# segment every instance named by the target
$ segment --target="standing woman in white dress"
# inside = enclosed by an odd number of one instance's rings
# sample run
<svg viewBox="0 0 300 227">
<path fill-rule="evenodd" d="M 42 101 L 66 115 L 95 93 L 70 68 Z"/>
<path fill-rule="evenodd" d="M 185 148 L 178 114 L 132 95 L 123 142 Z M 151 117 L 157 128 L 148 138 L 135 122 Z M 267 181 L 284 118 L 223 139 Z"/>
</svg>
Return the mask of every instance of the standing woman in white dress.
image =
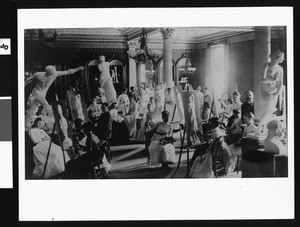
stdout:
<svg viewBox="0 0 300 227">
<path fill-rule="evenodd" d="M 162 163 L 162 168 L 168 168 L 168 164 L 166 163 L 175 163 L 175 149 L 172 143 L 168 143 L 164 145 L 161 141 L 164 138 L 173 136 L 172 135 L 172 126 L 170 122 L 168 121 L 170 115 L 168 111 L 163 111 L 162 113 L 162 117 L 163 121 L 161 122 L 156 123 L 153 127 L 149 132 L 154 132 L 154 133 L 151 139 L 151 142 L 149 146 L 150 159 L 152 164 L 158 163 Z"/>
<path fill-rule="evenodd" d="M 31 129 L 29 131 L 29 136 L 34 145 L 33 150 L 33 157 L 35 165 L 33 172 L 33 176 L 36 178 L 40 178 L 43 176 L 46 160 L 51 139 L 49 135 L 45 131 L 41 129 L 42 123 L 42 119 L 39 117 L 37 117 L 34 122 Z M 61 147 L 60 147 L 52 142 L 48 160 L 47 167 L 45 173 L 44 178 L 48 178 L 64 171 L 65 169 L 63 154 Z M 65 159 L 67 163 L 70 159 L 66 151 L 64 151 Z"/>
<path fill-rule="evenodd" d="M 118 111 L 122 111 L 123 115 L 123 116 L 127 115 L 128 111 L 129 111 L 129 107 L 130 103 L 127 93 L 128 89 L 127 88 L 123 88 L 122 92 L 123 93 L 119 95 L 118 100 L 118 108 L 117 106 Z"/>
</svg>

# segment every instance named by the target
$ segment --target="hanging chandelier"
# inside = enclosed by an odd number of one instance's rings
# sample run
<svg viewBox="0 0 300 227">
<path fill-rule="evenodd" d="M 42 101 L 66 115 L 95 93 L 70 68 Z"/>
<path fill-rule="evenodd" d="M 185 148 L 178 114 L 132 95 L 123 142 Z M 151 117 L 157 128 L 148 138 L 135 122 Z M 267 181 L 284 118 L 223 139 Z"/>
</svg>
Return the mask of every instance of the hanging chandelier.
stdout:
<svg viewBox="0 0 300 227">
<path fill-rule="evenodd" d="M 135 60 L 136 62 L 140 62 L 145 63 L 147 59 L 148 60 L 152 60 L 156 61 L 161 55 L 161 51 L 157 50 L 149 50 L 148 47 L 148 38 L 144 28 L 142 28 L 142 33 L 138 42 L 138 43 L 137 43 L 133 41 L 129 41 L 128 44 L 129 49 L 127 52 L 130 58 Z"/>
<path fill-rule="evenodd" d="M 180 68 L 178 68 L 179 72 L 180 72 L 186 75 L 187 74 L 191 74 L 196 71 L 196 68 L 192 66 L 191 62 L 189 58 L 189 53 L 186 49 L 185 54 L 183 54 L 183 58 L 185 58 L 185 64 L 178 67 Z M 186 45 L 187 43 L 187 27 L 186 29 Z"/>
<path fill-rule="evenodd" d="M 58 36 L 59 35 L 56 30 L 48 29 L 38 29 L 38 36 L 39 40 L 47 46 L 52 47 L 56 44 L 56 39 Z"/>
</svg>

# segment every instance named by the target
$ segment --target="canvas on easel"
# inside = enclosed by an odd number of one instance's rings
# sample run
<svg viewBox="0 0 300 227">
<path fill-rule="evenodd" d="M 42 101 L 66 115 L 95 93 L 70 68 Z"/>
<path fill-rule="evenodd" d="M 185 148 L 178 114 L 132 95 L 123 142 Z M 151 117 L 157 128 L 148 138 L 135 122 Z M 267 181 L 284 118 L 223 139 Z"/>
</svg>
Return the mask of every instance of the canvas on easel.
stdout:
<svg viewBox="0 0 300 227">
<path fill-rule="evenodd" d="M 53 113 L 56 126 L 56 130 L 58 134 L 60 144 L 63 150 L 65 150 L 72 146 L 71 134 L 71 130 L 69 122 L 68 113 L 67 115 L 66 101 L 64 100 L 58 100 L 60 101 L 55 101 L 51 103 L 52 105 Z"/>
<path fill-rule="evenodd" d="M 174 93 L 174 97 L 176 106 L 176 114 L 178 118 L 178 121 L 181 123 L 179 124 L 183 124 L 185 123 L 184 114 L 184 110 L 182 101 L 181 97 L 182 87 L 180 86 L 174 86 L 173 89 Z"/>
<path fill-rule="evenodd" d="M 67 97 L 69 105 L 70 111 L 73 121 L 78 118 L 82 119 L 84 123 L 89 121 L 88 114 L 84 97 L 83 90 L 78 90 L 76 91 L 67 91 Z"/>
<path fill-rule="evenodd" d="M 197 105 L 195 103 L 195 91 L 182 91 L 180 92 L 183 105 L 184 112 L 185 126 L 186 136 L 188 142 L 188 146 L 191 146 L 199 143 L 200 142 L 198 137 L 197 136 L 198 126 L 196 112 Z"/>
</svg>

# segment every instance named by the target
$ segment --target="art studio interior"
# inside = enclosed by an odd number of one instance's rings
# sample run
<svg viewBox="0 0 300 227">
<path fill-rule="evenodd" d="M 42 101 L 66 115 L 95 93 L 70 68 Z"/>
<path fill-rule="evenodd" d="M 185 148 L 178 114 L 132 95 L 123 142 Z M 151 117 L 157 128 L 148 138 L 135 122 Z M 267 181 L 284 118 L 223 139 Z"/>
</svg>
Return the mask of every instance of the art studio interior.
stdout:
<svg viewBox="0 0 300 227">
<path fill-rule="evenodd" d="M 25 179 L 87 179 L 102 180 L 125 179 L 198 178 L 229 178 L 288 177 L 287 120 L 287 58 L 286 26 L 244 26 L 240 27 L 142 27 L 96 28 L 40 28 L 24 30 L 24 47 L 25 163 Z"/>
</svg>

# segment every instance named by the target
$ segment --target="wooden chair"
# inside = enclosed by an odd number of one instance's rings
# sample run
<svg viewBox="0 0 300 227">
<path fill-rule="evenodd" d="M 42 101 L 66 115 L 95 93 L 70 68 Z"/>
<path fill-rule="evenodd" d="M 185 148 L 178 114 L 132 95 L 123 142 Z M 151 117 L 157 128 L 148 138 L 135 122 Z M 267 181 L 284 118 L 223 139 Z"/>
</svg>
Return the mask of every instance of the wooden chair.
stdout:
<svg viewBox="0 0 300 227">
<path fill-rule="evenodd" d="M 242 155 L 238 154 L 237 154 L 237 159 L 236 166 L 237 174 L 239 174 L 239 170 L 242 166 L 242 162 L 241 158 L 242 160 Z"/>
<path fill-rule="evenodd" d="M 154 133 L 155 132 L 147 131 L 148 123 L 146 120 L 145 125 L 145 150 L 147 154 L 148 162 L 149 165 L 151 165 L 150 155 L 149 150 L 148 148 L 151 142 L 151 139 Z"/>
<path fill-rule="evenodd" d="M 217 178 L 218 176 L 218 172 L 222 170 L 224 170 L 226 175 L 227 175 L 227 172 L 225 167 L 225 163 L 223 159 L 224 144 L 225 142 L 224 136 L 221 136 L 219 137 L 213 141 L 211 149 L 212 161 L 212 165 L 215 177 Z"/>
<path fill-rule="evenodd" d="M 28 132 L 25 132 L 25 166 L 25 178 L 28 179 L 32 179 L 32 174 L 35 167 L 35 165 L 33 157 L 34 156 L 33 151 L 34 144 L 33 143 L 29 136 Z"/>
<path fill-rule="evenodd" d="M 99 131 L 96 131 L 101 129 L 97 128 L 96 130 L 94 129 L 95 136 L 96 135 L 97 135 L 101 142 L 101 145 L 103 141 L 105 141 L 106 149 L 106 154 L 108 162 L 110 163 L 111 159 L 110 145 L 110 141 L 112 136 L 112 120 L 113 122 L 111 115 L 110 118 L 108 120 L 107 124 L 103 125 L 103 128 L 101 128 L 102 131 L 104 127 L 106 129 L 102 132 L 104 133 L 99 134 Z"/>
</svg>

